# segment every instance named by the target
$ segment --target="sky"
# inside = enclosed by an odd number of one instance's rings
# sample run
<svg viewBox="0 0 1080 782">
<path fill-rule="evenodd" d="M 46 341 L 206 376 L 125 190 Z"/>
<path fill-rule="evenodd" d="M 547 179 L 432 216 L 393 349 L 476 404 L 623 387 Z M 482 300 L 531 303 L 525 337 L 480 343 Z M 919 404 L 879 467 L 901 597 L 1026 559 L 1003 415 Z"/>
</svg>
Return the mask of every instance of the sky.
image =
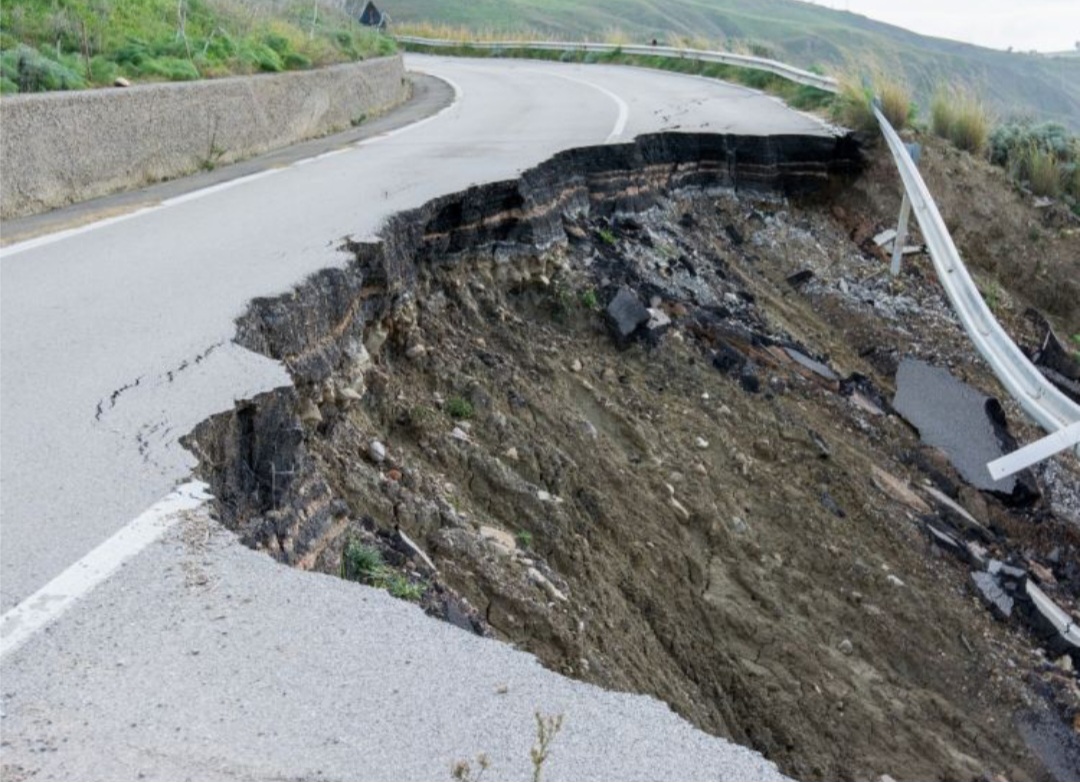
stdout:
<svg viewBox="0 0 1080 782">
<path fill-rule="evenodd" d="M 1061 51 L 1074 48 L 1080 37 L 1080 0 L 807 0 L 816 4 L 840 10 L 846 10 L 923 34 L 967 42 L 998 49 L 1005 49 L 1011 46 L 1020 51 Z"/>
</svg>

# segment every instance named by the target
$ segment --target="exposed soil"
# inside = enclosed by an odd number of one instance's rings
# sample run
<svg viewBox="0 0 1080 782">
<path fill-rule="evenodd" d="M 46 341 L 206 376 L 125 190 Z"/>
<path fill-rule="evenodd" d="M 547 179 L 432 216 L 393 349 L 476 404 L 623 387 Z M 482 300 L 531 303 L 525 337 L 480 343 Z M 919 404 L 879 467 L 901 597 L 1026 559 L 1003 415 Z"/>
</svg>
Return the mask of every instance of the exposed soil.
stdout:
<svg viewBox="0 0 1080 782">
<path fill-rule="evenodd" d="M 359 246 L 353 287 L 326 278 L 279 302 L 256 304 L 241 337 L 286 360 L 298 386 L 268 395 L 204 425 L 193 442 L 221 501 L 222 516 L 252 544 L 295 566 L 349 574 L 342 550 L 353 540 L 378 546 L 435 615 L 526 648 L 555 670 L 611 688 L 651 693 L 704 729 L 757 748 L 794 776 L 810 779 L 1054 779 L 1021 737 L 1016 719 L 1033 713 L 1063 728 L 1066 744 L 1080 736 L 1080 687 L 1068 656 L 1054 662 L 1019 620 L 997 621 L 975 596 L 967 564 L 935 543 L 927 523 L 1027 568 L 1060 605 L 1080 617 L 1080 465 L 1069 455 L 1036 472 L 1040 496 L 1022 502 L 973 489 L 888 406 L 901 357 L 924 358 L 1002 400 L 1013 432 L 1022 442 L 1037 436 L 966 342 L 925 257 L 911 256 L 895 280 L 871 238 L 896 217 L 898 186 L 878 150 L 863 177 L 839 195 L 827 188 L 815 199 L 697 187 L 661 188 L 641 208 L 591 208 L 555 194 L 560 235 L 525 253 L 496 242 L 457 246 L 451 221 L 489 224 L 463 208 L 439 207 L 421 232 L 446 238 L 442 254 L 426 252 L 409 271 Z M 1079 315 L 1046 275 L 1064 275 L 1076 287 L 1079 239 L 1067 218 L 1059 227 L 1014 194 L 998 195 L 990 172 L 939 160 L 933 147 L 925 153 L 933 192 L 946 177 L 943 213 L 956 222 L 967 187 L 978 218 L 956 233 L 961 251 L 1000 280 L 1003 314 L 1022 342 L 1041 338 L 1019 302 L 1035 302 L 1071 330 Z M 302 350 L 275 335 L 286 307 L 311 306 Z M 1013 231 L 1033 220 L 1040 232 L 1044 263 L 1029 274 Z M 985 530 L 966 528 L 922 490 L 929 483 L 962 505 Z M 624 335 L 606 308 L 620 295 L 636 328 Z M 388 234 L 387 248 L 408 243 Z"/>
</svg>

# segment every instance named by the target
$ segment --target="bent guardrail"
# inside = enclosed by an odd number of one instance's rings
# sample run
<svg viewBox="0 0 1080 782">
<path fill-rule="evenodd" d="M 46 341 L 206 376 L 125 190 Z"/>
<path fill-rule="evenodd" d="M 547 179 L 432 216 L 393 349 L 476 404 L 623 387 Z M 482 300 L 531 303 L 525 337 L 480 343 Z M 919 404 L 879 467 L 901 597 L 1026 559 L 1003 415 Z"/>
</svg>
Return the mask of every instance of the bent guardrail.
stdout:
<svg viewBox="0 0 1080 782">
<path fill-rule="evenodd" d="M 964 265 L 937 207 L 903 142 L 876 104 L 874 112 L 894 160 L 939 279 L 972 343 L 990 366 L 1002 384 L 1029 416 L 1055 437 L 1053 442 L 1062 446 L 1049 453 L 1029 451 L 1034 457 L 1042 453 L 1042 458 L 1075 445 L 1080 441 L 1080 408 L 1045 377 L 1016 345 L 993 316 Z M 1011 454 L 987 465 L 993 478 L 998 479 L 1031 465 L 1023 459 L 1010 458 Z"/>
<path fill-rule="evenodd" d="M 1051 383 L 1015 344 L 993 316 L 966 268 L 929 191 L 903 143 L 875 102 L 874 113 L 897 166 L 907 198 L 914 212 L 939 278 L 960 321 L 972 342 L 1003 385 L 1028 415 L 1048 432 L 1048 436 L 988 464 L 988 469 L 995 481 L 1071 447 L 1080 455 L 1080 407 Z M 526 49 L 550 51 L 609 53 L 620 52 L 631 55 L 672 57 L 724 64 L 769 72 L 794 82 L 833 93 L 839 92 L 836 80 L 770 59 L 732 53 L 647 45 L 623 45 L 592 43 L 518 41 L 483 42 L 453 41 L 398 35 L 398 42 L 436 48 L 468 47 L 481 50 Z"/>
</svg>

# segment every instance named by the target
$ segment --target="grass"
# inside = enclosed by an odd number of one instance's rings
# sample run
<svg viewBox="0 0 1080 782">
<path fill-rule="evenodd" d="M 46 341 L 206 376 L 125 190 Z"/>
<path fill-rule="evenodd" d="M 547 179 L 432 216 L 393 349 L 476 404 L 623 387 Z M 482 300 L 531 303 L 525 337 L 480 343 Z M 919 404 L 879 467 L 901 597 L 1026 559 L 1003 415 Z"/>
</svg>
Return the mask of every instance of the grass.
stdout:
<svg viewBox="0 0 1080 782">
<path fill-rule="evenodd" d="M 989 144 L 990 161 L 1006 169 L 1013 180 L 1037 195 L 1063 199 L 1080 214 L 1080 139 L 1058 123 L 1013 122 L 998 126 L 990 135 Z"/>
<path fill-rule="evenodd" d="M 1022 152 L 1020 158 L 1022 171 L 1031 191 L 1037 195 L 1056 198 L 1061 195 L 1063 177 L 1060 165 L 1056 156 L 1051 152 L 1032 145 Z"/>
<path fill-rule="evenodd" d="M 263 72 L 300 70 L 390 54 L 396 51 L 394 40 L 362 26 L 319 0 L 279 0 L 273 3 L 250 0 L 9 0 L 0 5 L 0 87 L 4 93 L 64 90 L 111 85 L 120 76 L 132 82 L 186 80 Z"/>
<path fill-rule="evenodd" d="M 473 417 L 475 413 L 474 406 L 467 400 L 459 396 L 455 396 L 447 400 L 446 405 L 446 411 L 451 418 L 456 419 L 469 419 Z"/>
<path fill-rule="evenodd" d="M 996 315 L 999 313 L 1002 302 L 1002 289 L 999 283 L 995 280 L 991 279 L 984 287 L 983 292 L 983 298 L 989 309 Z"/>
<path fill-rule="evenodd" d="M 536 739 L 530 751 L 530 759 L 533 769 L 532 782 L 542 782 L 545 765 L 550 756 L 552 745 L 563 725 L 564 715 L 544 715 L 538 710 L 535 714 L 536 730 Z M 491 766 L 491 762 L 486 754 L 482 753 L 476 756 L 476 762 L 480 770 L 474 775 L 470 762 L 466 760 L 459 760 L 451 766 L 450 777 L 457 782 L 479 782 L 485 773 Z"/>
<path fill-rule="evenodd" d="M 969 90 L 959 89 L 937 90 L 931 102 L 931 130 L 937 135 L 948 140 L 956 147 L 976 155 L 983 155 L 988 148 L 992 118 L 986 106 L 978 96 Z"/>
<path fill-rule="evenodd" d="M 543 716 L 538 710 L 535 715 L 537 729 L 537 738 L 530 752 L 530 757 L 533 767 L 533 782 L 542 782 L 544 766 L 550 755 L 552 743 L 562 728 L 563 714 Z"/>
<path fill-rule="evenodd" d="M 528 549 L 532 547 L 534 539 L 532 533 L 526 530 L 519 530 L 514 536 L 517 543 L 521 548 Z"/>
<path fill-rule="evenodd" d="M 852 129 L 868 132 L 877 129 L 877 122 L 872 110 L 872 91 L 861 84 L 859 80 L 849 75 L 844 75 L 839 81 L 839 90 L 831 108 L 831 114 L 834 120 Z"/>
<path fill-rule="evenodd" d="M 831 72 L 842 72 L 849 62 L 877 61 L 888 64 L 899 80 L 909 86 L 918 103 L 926 107 L 939 84 L 967 84 L 984 91 L 994 110 L 1004 116 L 1015 113 L 1060 121 L 1080 131 L 1080 58 L 1059 59 L 973 47 L 954 41 L 926 37 L 878 23 L 859 15 L 832 10 L 823 3 L 762 2 L 758 0 L 670 0 L 662 4 L 644 0 L 592 0 L 587 3 L 571 3 L 564 0 L 507 0 L 479 2 L 450 2 L 446 0 L 394 0 L 391 9 L 397 30 L 453 39 L 600 41 L 607 39 L 616 44 L 657 42 L 690 48 L 724 49 L 764 55 L 807 69 L 820 64 Z"/>
<path fill-rule="evenodd" d="M 847 127 L 866 132 L 876 131 L 878 126 L 873 110 L 873 102 L 875 97 L 879 100 L 881 111 L 897 132 L 906 126 L 915 114 L 910 90 L 901 80 L 887 74 L 883 68 L 875 68 L 869 76 L 850 67 L 838 79 L 839 91 L 830 108 L 831 118 Z"/>
<path fill-rule="evenodd" d="M 394 597 L 418 603 L 429 585 L 422 580 L 414 581 L 386 565 L 380 551 L 375 547 L 354 539 L 349 541 L 343 550 L 340 574 L 342 578 L 385 589 Z"/>
</svg>

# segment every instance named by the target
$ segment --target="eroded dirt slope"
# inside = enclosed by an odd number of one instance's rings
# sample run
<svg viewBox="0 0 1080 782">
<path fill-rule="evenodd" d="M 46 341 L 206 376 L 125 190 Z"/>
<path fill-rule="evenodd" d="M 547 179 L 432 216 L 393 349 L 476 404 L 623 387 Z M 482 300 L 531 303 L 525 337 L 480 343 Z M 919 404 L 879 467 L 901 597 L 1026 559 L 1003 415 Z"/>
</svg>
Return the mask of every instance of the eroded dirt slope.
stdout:
<svg viewBox="0 0 1080 782">
<path fill-rule="evenodd" d="M 904 356 L 929 360 L 994 395 L 1001 392 L 949 312 L 926 259 L 914 255 L 895 281 L 857 226 L 880 222 L 871 207 L 829 202 L 840 183 L 818 162 L 819 193 L 807 201 L 774 173 L 810 170 L 804 161 L 785 170 L 772 152 L 754 160 L 755 187 L 744 187 L 729 153 L 726 178 L 702 163 L 651 160 L 634 173 L 625 161 L 548 190 L 543 206 L 511 189 L 441 204 L 378 248 L 358 247 L 354 266 L 314 279 L 288 299 L 258 303 L 241 326 L 241 339 L 287 362 L 298 385 L 252 401 L 204 426 L 195 440 L 228 522 L 250 543 L 293 565 L 356 576 L 349 546 L 375 547 L 425 609 L 470 631 L 493 635 L 536 653 L 551 668 L 609 687 L 655 694 L 702 728 L 758 748 L 793 776 L 816 779 L 973 779 L 985 774 L 1017 779 L 1050 778 L 1018 735 L 1014 717 L 1035 711 L 1066 725 L 1078 713 L 1076 675 L 1054 664 L 1017 621 L 999 623 L 978 603 L 966 565 L 932 541 L 927 521 L 977 543 L 989 555 L 1043 567 L 1043 586 L 1072 611 L 1080 586 L 1075 459 L 1034 476 L 1041 494 L 1023 503 L 972 489 L 890 409 L 895 369 Z M 967 509 L 983 530 L 962 527 L 922 489 L 928 482 Z"/>
</svg>

